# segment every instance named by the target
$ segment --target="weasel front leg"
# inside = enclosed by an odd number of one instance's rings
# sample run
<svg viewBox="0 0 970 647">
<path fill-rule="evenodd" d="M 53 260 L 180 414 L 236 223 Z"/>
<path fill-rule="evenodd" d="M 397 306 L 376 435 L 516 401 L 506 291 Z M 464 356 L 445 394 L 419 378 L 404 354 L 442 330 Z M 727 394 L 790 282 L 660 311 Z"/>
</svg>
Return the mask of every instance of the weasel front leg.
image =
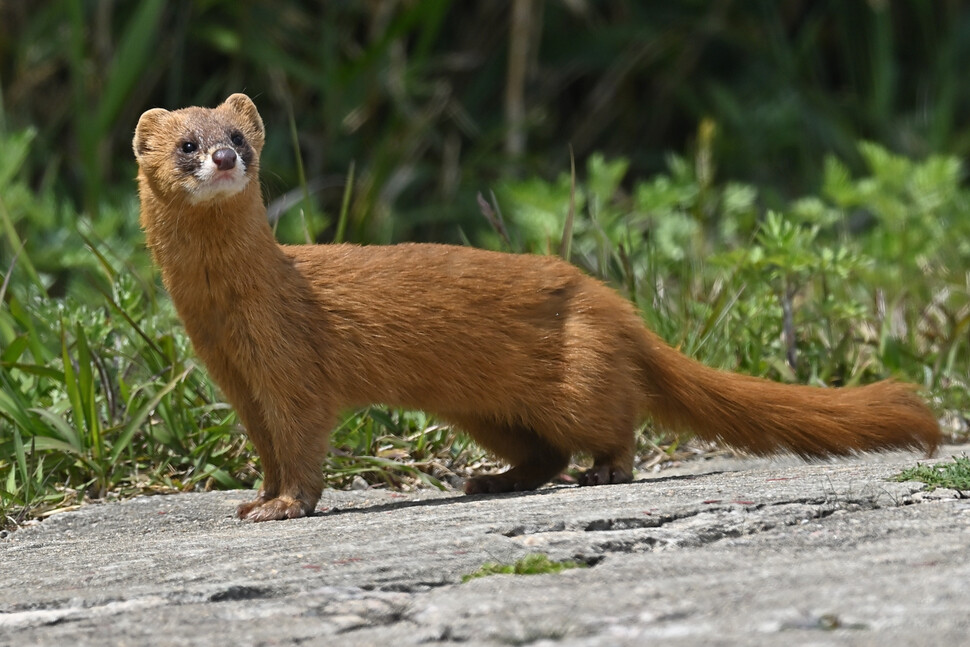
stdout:
<svg viewBox="0 0 970 647">
<path fill-rule="evenodd" d="M 241 504 L 237 508 L 237 517 L 246 519 L 252 511 L 278 495 L 280 483 L 279 468 L 271 434 L 265 423 L 262 413 L 256 403 L 248 395 L 242 403 L 226 394 L 234 405 L 246 429 L 247 435 L 254 446 L 259 457 L 263 473 L 263 482 L 257 496 L 254 500 Z"/>
<path fill-rule="evenodd" d="M 279 411 L 265 414 L 269 425 L 273 457 L 272 463 L 276 466 L 277 477 L 274 481 L 275 486 L 271 490 L 264 481 L 264 487 L 255 500 L 239 506 L 237 513 L 241 519 L 252 521 L 264 521 L 290 519 L 307 516 L 313 512 L 323 489 L 322 465 L 328 450 L 329 433 L 335 422 L 335 416 L 329 411 L 322 408 L 310 408 L 290 407 L 290 411 L 299 411 L 299 415 L 291 415 Z"/>
<path fill-rule="evenodd" d="M 208 346 L 198 346 L 200 354 L 205 353 L 203 357 L 210 373 L 237 413 L 259 457 L 263 473 L 263 483 L 256 498 L 237 507 L 238 518 L 247 518 L 252 511 L 278 495 L 280 487 L 280 471 L 277 459 L 277 453 L 273 443 L 273 438 L 262 409 L 255 399 L 242 374 L 233 368 L 223 355 L 205 352 Z"/>
</svg>

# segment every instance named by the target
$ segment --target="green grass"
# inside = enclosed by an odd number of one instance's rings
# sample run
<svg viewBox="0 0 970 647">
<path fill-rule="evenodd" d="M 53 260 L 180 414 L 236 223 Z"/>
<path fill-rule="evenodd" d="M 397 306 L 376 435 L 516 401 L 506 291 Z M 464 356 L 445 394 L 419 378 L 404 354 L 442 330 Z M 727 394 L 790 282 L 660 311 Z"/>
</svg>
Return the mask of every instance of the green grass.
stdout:
<svg viewBox="0 0 970 647">
<path fill-rule="evenodd" d="M 462 583 L 475 579 L 488 576 L 502 574 L 529 575 L 558 573 L 566 570 L 578 568 L 586 568 L 585 564 L 567 560 L 559 562 L 553 561 L 545 554 L 531 554 L 517 561 L 513 564 L 486 563 L 473 573 L 467 574 L 462 577 Z"/>
<path fill-rule="evenodd" d="M 952 462 L 946 462 L 929 465 L 919 464 L 915 467 L 904 470 L 893 479 L 900 482 L 911 481 L 918 481 L 928 484 L 930 492 L 938 487 L 966 491 L 970 491 L 970 459 L 966 456 L 954 456 Z"/>
<path fill-rule="evenodd" d="M 211 384 L 195 362 L 167 301 L 151 301 L 128 273 L 109 275 L 101 306 L 91 307 L 73 299 L 53 300 L 35 290 L 13 290 L 0 311 L 0 386 L 0 511 L 11 524 L 30 514 L 40 514 L 51 508 L 113 493 L 188 489 L 205 486 L 241 487 L 255 476 L 241 450 L 245 440 L 236 432 L 233 413 L 218 399 Z"/>
</svg>

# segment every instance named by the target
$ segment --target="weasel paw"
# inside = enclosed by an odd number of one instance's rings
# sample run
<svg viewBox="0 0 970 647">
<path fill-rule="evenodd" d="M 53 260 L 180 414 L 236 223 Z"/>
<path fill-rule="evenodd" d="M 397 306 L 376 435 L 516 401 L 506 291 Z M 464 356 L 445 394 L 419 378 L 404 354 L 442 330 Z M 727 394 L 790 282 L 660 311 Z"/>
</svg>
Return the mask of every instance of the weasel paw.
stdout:
<svg viewBox="0 0 970 647">
<path fill-rule="evenodd" d="M 531 490 L 535 489 L 538 485 L 523 482 L 514 475 L 509 476 L 509 472 L 499 474 L 478 476 L 470 478 L 464 483 L 464 490 L 465 494 L 498 493 Z"/>
<path fill-rule="evenodd" d="M 256 522 L 291 519 L 305 517 L 313 510 L 313 506 L 308 506 L 299 500 L 289 496 L 279 496 L 268 500 L 258 499 L 241 505 L 237 509 L 237 516 L 243 520 Z"/>
<path fill-rule="evenodd" d="M 624 483 L 632 482 L 632 473 L 628 470 L 620 468 L 606 464 L 608 465 L 596 465 L 581 474 L 578 479 L 579 484 L 583 486 L 594 485 Z"/>
</svg>

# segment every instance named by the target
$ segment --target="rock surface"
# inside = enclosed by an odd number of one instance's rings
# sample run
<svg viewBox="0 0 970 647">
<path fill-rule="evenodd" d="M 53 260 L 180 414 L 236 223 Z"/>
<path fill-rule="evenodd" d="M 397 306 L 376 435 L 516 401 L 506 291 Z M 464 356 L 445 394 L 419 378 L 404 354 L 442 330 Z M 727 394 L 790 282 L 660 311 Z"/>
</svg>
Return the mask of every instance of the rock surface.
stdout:
<svg viewBox="0 0 970 647">
<path fill-rule="evenodd" d="M 393 645 L 437 644 L 530 645 L 858 644 L 863 645 L 966 644 L 970 627 L 970 492 L 928 491 L 922 484 L 886 480 L 921 459 L 909 454 L 887 454 L 809 466 L 789 459 L 701 461 L 685 470 L 646 476 L 632 484 L 589 487 L 550 487 L 531 493 L 469 497 L 432 491 L 403 494 L 380 491 L 325 492 L 316 517 L 251 525 L 230 516 L 251 492 L 223 492 L 151 497 L 91 506 L 59 515 L 0 540 L 0 645 Z M 590 567 L 545 575 L 501 575 L 460 582 L 486 562 L 511 563 L 531 553 L 581 561 Z M 940 457 L 969 452 L 968 447 L 947 447 Z"/>
</svg>

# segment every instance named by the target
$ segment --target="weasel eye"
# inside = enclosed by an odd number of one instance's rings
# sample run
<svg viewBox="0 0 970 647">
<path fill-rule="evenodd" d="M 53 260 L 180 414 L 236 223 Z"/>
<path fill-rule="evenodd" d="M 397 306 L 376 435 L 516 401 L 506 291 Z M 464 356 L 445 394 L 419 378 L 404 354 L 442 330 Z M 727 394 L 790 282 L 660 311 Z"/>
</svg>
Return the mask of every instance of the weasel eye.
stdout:
<svg viewBox="0 0 970 647">
<path fill-rule="evenodd" d="M 186 154 L 190 154 L 198 150 L 198 145 L 194 142 L 190 141 L 186 141 L 181 144 L 180 149 L 182 153 Z"/>
<path fill-rule="evenodd" d="M 235 146 L 241 146 L 246 142 L 242 134 L 238 132 L 234 132 L 230 138 L 231 143 Z"/>
</svg>

